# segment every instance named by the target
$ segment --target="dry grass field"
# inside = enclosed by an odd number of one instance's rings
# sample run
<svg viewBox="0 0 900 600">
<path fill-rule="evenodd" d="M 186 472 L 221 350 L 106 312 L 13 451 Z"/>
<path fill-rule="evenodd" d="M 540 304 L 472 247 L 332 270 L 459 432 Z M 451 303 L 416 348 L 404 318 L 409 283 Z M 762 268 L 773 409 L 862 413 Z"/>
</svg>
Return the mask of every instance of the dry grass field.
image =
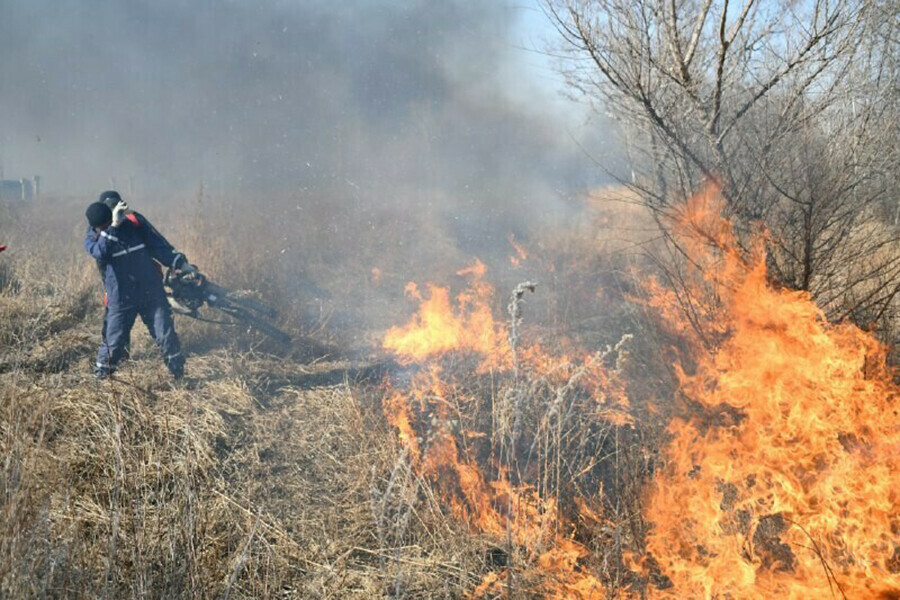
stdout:
<svg viewBox="0 0 900 600">
<path fill-rule="evenodd" d="M 304 332 L 289 312 L 283 324 L 299 339 L 295 349 L 278 348 L 258 335 L 179 318 L 176 324 L 189 354 L 187 381 L 173 384 L 140 323 L 134 328 L 134 355 L 113 381 L 96 382 L 89 369 L 100 337 L 100 277 L 80 245 L 83 233 L 81 204 L 60 202 L 4 214 L 3 236 L 10 247 L 0 264 L 0 455 L 4 456 L 0 478 L 0 596 L 10 598 L 51 597 L 90 598 L 246 598 L 381 597 L 396 589 L 427 596 L 455 596 L 473 585 L 479 557 L 474 549 L 453 542 L 463 534 L 442 516 L 438 502 L 421 505 L 415 526 L 385 547 L 377 507 L 400 451 L 377 402 L 379 378 L 370 367 L 335 346 L 315 314 Z M 252 248 L 230 239 L 246 260 L 223 271 L 225 257 L 216 253 L 222 238 L 165 233 L 206 270 L 228 276 L 228 284 L 262 290 L 268 283 L 261 270 L 253 281 L 245 256 Z"/>
<path fill-rule="evenodd" d="M 681 287 L 668 287 L 646 255 L 659 240 L 646 214 L 594 195 L 580 225 L 548 228 L 519 241 L 503 235 L 482 264 L 423 221 L 391 238 L 387 224 L 349 217 L 340 230 L 320 231 L 327 218 L 277 222 L 255 213 L 234 218 L 235 206 L 197 198 L 167 209 L 137 207 L 217 283 L 259 296 L 280 310 L 277 324 L 295 339 L 286 347 L 239 327 L 175 319 L 188 359 L 185 381 L 172 382 L 141 324 L 134 328 L 132 355 L 112 380 L 98 381 L 90 374 L 102 319 L 99 276 L 81 247 L 83 202 L 61 200 L 4 209 L 0 275 L 0 598 L 653 598 L 700 597 L 899 597 L 900 571 L 896 513 L 897 388 L 882 345 L 852 325 L 830 325 L 807 296 L 767 285 L 763 258 L 740 254 L 710 192 L 690 202 L 673 235 L 703 230 L 703 242 L 681 240 L 692 261 L 683 265 Z"/>
<path fill-rule="evenodd" d="M 428 478 L 414 470 L 383 409 L 384 377 L 403 372 L 379 346 L 385 328 L 404 321 L 416 307 L 402 298 L 404 282 L 432 271 L 452 273 L 466 258 L 426 230 L 410 235 L 407 246 L 427 237 L 433 244 L 411 265 L 401 253 L 376 253 L 378 241 L 363 238 L 347 257 L 351 232 L 323 239 L 314 222 L 277 232 L 253 216 L 236 224 L 224 210 L 206 209 L 196 200 L 167 211 L 139 208 L 204 271 L 228 287 L 266 292 L 265 300 L 281 309 L 279 324 L 296 338 L 290 348 L 282 347 L 251 331 L 177 318 L 176 325 L 188 356 L 186 381 L 172 382 L 142 324 L 135 324 L 132 357 L 112 381 L 96 381 L 90 372 L 102 321 L 101 284 L 93 263 L 81 247 L 83 201 L 46 200 L 42 205 L 4 208 L 2 233 L 10 248 L 0 259 L 0 453 L 4 457 L 0 481 L 0 597 L 285 598 L 464 597 L 497 565 L 497 539 L 454 517 Z M 559 301 L 538 301 L 533 314 L 562 314 Z M 569 235 L 570 260 L 580 259 Z M 557 273 L 551 285 L 566 285 Z"/>
</svg>

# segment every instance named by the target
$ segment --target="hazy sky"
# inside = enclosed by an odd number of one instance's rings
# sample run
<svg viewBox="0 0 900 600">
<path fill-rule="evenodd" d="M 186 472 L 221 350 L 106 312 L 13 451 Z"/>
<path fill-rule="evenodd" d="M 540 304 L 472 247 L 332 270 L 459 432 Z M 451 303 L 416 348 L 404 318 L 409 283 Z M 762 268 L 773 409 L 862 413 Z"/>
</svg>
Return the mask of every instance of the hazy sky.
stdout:
<svg viewBox="0 0 900 600">
<path fill-rule="evenodd" d="M 352 186 L 375 199 L 423 194 L 456 199 L 471 193 L 529 202 L 589 185 L 602 177 L 578 149 L 572 138 L 588 138 L 599 133 L 583 126 L 582 110 L 557 95 L 560 83 L 549 62 L 537 53 L 551 33 L 535 0 L 450 1 L 185 0 L 0 0 L 0 163 L 7 178 L 42 174 L 49 190 L 71 194 L 91 194 L 108 186 L 112 177 L 123 190 L 131 177 L 141 195 L 184 193 L 205 184 L 212 192 L 245 194 Z"/>
</svg>

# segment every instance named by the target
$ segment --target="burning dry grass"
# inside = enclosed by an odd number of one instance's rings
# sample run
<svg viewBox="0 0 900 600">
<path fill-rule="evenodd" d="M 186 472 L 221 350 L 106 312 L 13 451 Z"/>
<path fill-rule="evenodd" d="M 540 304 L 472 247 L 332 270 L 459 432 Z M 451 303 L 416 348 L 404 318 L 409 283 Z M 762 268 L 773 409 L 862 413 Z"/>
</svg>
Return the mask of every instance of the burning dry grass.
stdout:
<svg viewBox="0 0 900 600">
<path fill-rule="evenodd" d="M 504 565 L 484 578 L 476 594 L 538 595 L 556 598 L 601 598 L 609 595 L 665 597 L 896 597 L 900 592 L 898 497 L 900 426 L 897 389 L 882 346 L 872 336 L 850 325 L 831 325 L 806 294 L 774 289 L 767 280 L 764 253 L 757 242 L 748 253 L 738 244 L 730 222 L 721 217 L 721 196 L 710 186 L 672 216 L 671 241 L 684 256 L 676 286 L 646 281 L 643 301 L 659 324 L 661 345 L 679 388 L 674 404 L 664 397 L 668 436 L 654 436 L 650 412 L 660 412 L 652 396 L 638 411 L 628 401 L 640 391 L 627 383 L 647 375 L 627 370 L 627 344 L 599 353 L 524 344 L 518 333 L 520 292 L 510 302 L 510 325 L 481 319 L 485 288 L 479 278 L 451 304 L 435 287 L 409 325 L 388 332 L 384 345 L 429 369 L 393 394 L 385 408 L 415 466 L 445 497 L 452 513 L 505 548 Z M 472 340 L 492 338 L 478 326 L 512 340 L 512 355 Z M 464 369 L 448 367 L 445 362 L 455 351 L 476 355 Z M 655 449 L 663 449 L 662 469 L 652 469 Z M 490 387 L 472 374 L 491 374 Z"/>
<path fill-rule="evenodd" d="M 406 286 L 416 312 L 407 324 L 328 338 L 354 341 L 368 356 L 352 361 L 334 344 L 303 337 L 304 350 L 277 351 L 258 339 L 201 323 L 178 321 L 189 356 L 189 382 L 170 383 L 145 335 L 137 336 L 131 360 L 114 381 L 98 384 L 87 373 L 100 328 L 96 276 L 88 260 L 72 261 L 53 243 L 0 266 L 0 453 L 0 596 L 15 597 L 459 598 L 464 597 L 898 597 L 898 393 L 878 342 L 850 325 L 830 326 L 808 297 L 770 287 L 761 255 L 740 251 L 710 189 L 671 222 L 672 239 L 687 258 L 661 275 L 678 276 L 677 284 L 636 276 L 632 248 L 616 245 L 606 258 L 597 258 L 595 234 L 586 229 L 510 245 L 516 277 L 541 273 L 536 296 L 529 282 L 517 287 L 501 319 L 503 303 L 480 263 L 459 271 L 453 285 Z M 247 259 L 225 284 L 268 290 L 278 303 L 298 290 L 282 286 L 265 253 L 247 241 Z M 196 239 L 193 260 L 228 274 L 221 247 L 206 256 Z M 397 280 L 396 273 L 373 275 L 367 267 L 357 297 Z M 316 329 L 296 311 L 283 325 L 300 336 Z M 364 343 L 376 337 L 398 362 L 379 359 Z"/>
<path fill-rule="evenodd" d="M 690 288 L 710 287 L 718 295 L 716 304 L 697 305 L 692 325 L 685 316 L 667 313 L 676 336 L 692 337 L 696 369 L 679 371 L 680 391 L 687 404 L 669 426 L 668 464 L 656 479 L 645 516 L 655 525 L 648 540 L 648 552 L 657 558 L 681 594 L 710 597 L 724 591 L 747 597 L 857 597 L 896 598 L 900 592 L 900 569 L 895 558 L 900 550 L 900 453 L 900 393 L 886 362 L 886 348 L 869 334 L 849 324 L 830 324 L 806 293 L 775 289 L 767 282 L 765 256 L 760 245 L 749 253 L 740 253 L 729 222 L 720 216 L 717 191 L 710 188 L 689 202 L 674 231 L 697 265 Z M 709 341 L 705 347 L 696 340 L 697 331 L 705 332 Z M 706 242 L 696 247 L 699 232 Z"/>
<path fill-rule="evenodd" d="M 388 330 L 383 343 L 404 361 L 423 365 L 409 381 L 394 389 L 384 404 L 388 419 L 397 429 L 413 467 L 435 487 L 449 507 L 451 514 L 494 542 L 494 566 L 474 592 L 474 596 L 492 595 L 603 598 L 611 582 L 614 587 L 625 587 L 624 551 L 641 545 L 639 487 L 648 474 L 647 463 L 630 453 L 641 447 L 635 434 L 624 382 L 628 336 L 615 347 L 591 354 L 575 348 L 567 356 L 561 347 L 550 350 L 520 335 L 523 296 L 536 288 L 528 282 L 517 287 L 510 298 L 510 323 L 494 321 L 491 312 L 493 289 L 483 281 L 484 269 L 481 265 L 460 272 L 472 281 L 451 303 L 447 289 L 430 285 L 428 297 L 417 296 L 421 311 L 405 326 Z"/>
</svg>

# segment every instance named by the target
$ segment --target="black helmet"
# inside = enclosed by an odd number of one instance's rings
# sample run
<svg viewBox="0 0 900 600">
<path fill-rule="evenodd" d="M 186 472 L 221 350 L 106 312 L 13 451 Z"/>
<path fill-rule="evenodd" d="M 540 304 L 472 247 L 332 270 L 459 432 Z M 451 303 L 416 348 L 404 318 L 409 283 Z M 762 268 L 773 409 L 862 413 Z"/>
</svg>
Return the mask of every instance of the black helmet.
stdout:
<svg viewBox="0 0 900 600">
<path fill-rule="evenodd" d="M 98 202 L 105 204 L 112 211 L 115 207 L 122 199 L 120 195 L 117 191 L 113 190 L 109 190 L 103 192 L 100 196 Z"/>
<path fill-rule="evenodd" d="M 98 227 L 111 222 L 112 218 L 112 210 L 107 205 L 102 202 L 97 202 L 90 204 L 86 211 L 86 217 L 91 227 Z"/>
</svg>

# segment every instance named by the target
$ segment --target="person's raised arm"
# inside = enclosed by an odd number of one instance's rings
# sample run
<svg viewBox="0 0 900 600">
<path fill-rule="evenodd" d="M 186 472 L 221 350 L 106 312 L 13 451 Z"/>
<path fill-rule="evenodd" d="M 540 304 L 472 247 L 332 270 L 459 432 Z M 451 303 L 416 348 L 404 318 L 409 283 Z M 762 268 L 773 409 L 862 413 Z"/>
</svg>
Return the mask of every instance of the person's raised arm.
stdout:
<svg viewBox="0 0 900 600">
<path fill-rule="evenodd" d="M 118 242 L 118 227 L 111 226 L 106 229 L 98 232 L 92 227 L 88 227 L 84 243 L 84 247 L 91 256 L 96 259 L 106 259 L 110 257 L 113 251 L 114 244 Z"/>
</svg>

